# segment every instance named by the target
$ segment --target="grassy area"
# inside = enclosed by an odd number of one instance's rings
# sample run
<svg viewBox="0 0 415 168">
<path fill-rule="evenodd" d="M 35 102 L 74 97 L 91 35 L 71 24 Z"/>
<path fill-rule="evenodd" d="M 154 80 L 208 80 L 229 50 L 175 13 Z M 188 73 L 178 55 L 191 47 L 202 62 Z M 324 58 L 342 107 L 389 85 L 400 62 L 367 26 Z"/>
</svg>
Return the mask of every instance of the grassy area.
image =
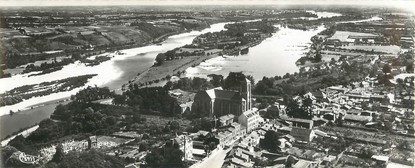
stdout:
<svg viewBox="0 0 415 168">
<path fill-rule="evenodd" d="M 135 80 L 136 83 L 144 84 L 153 83 L 157 80 L 161 81 L 162 80 L 166 79 L 166 75 L 171 75 L 169 76 L 175 75 L 179 72 L 183 72 L 184 71 L 188 68 L 192 66 L 195 66 L 199 64 L 205 60 L 219 56 L 216 54 L 212 54 L 214 55 L 206 56 L 193 56 L 185 57 L 182 59 L 174 59 L 176 60 L 165 61 L 162 66 L 154 66 L 150 68 L 146 71 L 138 76 Z"/>
<path fill-rule="evenodd" d="M 378 36 L 373 34 L 367 33 L 354 32 L 346 31 L 336 31 L 336 33 L 331 37 L 328 39 L 339 39 L 341 41 L 347 41 L 348 37 L 351 36 Z"/>
<path fill-rule="evenodd" d="M 352 45 L 348 46 L 343 46 L 338 48 L 353 50 L 363 50 L 368 51 L 381 52 L 393 54 L 398 55 L 400 51 L 400 47 L 395 45 L 383 46 L 379 45 L 374 46 L 368 45 Z"/>
</svg>

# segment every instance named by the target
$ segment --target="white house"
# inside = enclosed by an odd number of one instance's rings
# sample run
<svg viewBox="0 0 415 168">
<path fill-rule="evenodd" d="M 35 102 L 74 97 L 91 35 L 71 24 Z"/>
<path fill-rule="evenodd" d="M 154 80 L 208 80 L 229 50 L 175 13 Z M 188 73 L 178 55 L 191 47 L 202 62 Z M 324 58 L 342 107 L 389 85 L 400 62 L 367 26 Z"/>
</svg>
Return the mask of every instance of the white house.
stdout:
<svg viewBox="0 0 415 168">
<path fill-rule="evenodd" d="M 246 111 L 243 113 L 238 117 L 238 121 L 241 126 L 246 128 L 247 132 L 249 132 L 254 129 L 258 127 L 259 127 L 259 123 L 262 122 L 262 118 L 259 116 L 259 112 L 251 109 L 251 110 Z"/>
</svg>

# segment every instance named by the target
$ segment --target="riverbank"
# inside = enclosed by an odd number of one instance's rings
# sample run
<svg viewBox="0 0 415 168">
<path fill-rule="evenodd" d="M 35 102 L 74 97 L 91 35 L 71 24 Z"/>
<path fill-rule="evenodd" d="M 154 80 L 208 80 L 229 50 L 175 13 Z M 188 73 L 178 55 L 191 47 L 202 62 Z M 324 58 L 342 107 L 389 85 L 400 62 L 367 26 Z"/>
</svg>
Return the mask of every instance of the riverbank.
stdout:
<svg viewBox="0 0 415 168">
<path fill-rule="evenodd" d="M 54 111 L 56 106 L 60 104 L 65 104 L 70 103 L 69 98 L 66 98 L 62 99 L 52 100 L 44 103 L 36 104 L 32 106 L 25 110 L 21 110 L 21 111 L 12 115 L 6 115 L 0 116 L 0 139 L 3 139 L 19 132 L 22 130 L 37 124 L 44 119 L 49 118 Z"/>
<path fill-rule="evenodd" d="M 17 134 L 6 139 L 1 141 L 1 146 L 5 146 L 6 145 L 17 136 L 23 135 L 22 136 L 26 137 L 33 132 L 39 128 L 39 127 L 40 126 L 36 125 L 23 131 Z"/>
<path fill-rule="evenodd" d="M 218 54 L 211 54 L 213 55 L 205 56 L 193 56 L 185 57 L 182 59 L 177 59 L 169 61 L 167 61 L 161 66 L 153 66 L 148 69 L 142 73 L 132 80 L 132 82 L 140 84 L 147 87 L 158 85 L 156 84 L 170 79 L 169 77 L 176 76 L 180 76 L 187 68 L 196 66 L 205 61 L 219 56 Z"/>
<path fill-rule="evenodd" d="M 24 128 L 27 128 L 36 124 L 42 120 L 50 117 L 56 106 L 60 103 L 54 104 L 47 104 L 47 102 L 54 102 L 58 99 L 67 99 L 72 95 L 84 88 L 90 86 L 94 86 L 107 87 L 111 90 L 121 92 L 121 86 L 135 77 L 140 73 L 150 68 L 154 64 L 154 60 L 157 54 L 191 43 L 194 38 L 201 34 L 209 32 L 214 32 L 223 30 L 226 23 L 216 23 L 201 31 L 192 31 L 180 34 L 170 36 L 158 45 L 154 44 L 142 47 L 119 50 L 124 55 L 117 55 L 107 61 L 95 66 L 87 66 L 78 62 L 73 63 L 65 66 L 61 70 L 47 74 L 28 77 L 32 73 L 25 74 L 21 74 L 7 78 L 0 79 L 0 89 L 3 92 L 20 86 L 33 84 L 87 74 L 96 74 L 98 75 L 90 79 L 84 87 L 77 88 L 69 92 L 61 92 L 45 96 L 32 98 L 11 106 L 0 107 L 0 112 L 4 112 L 5 115 L 0 116 L 1 129 L 0 134 L 1 139 Z M 15 112 L 12 116 L 8 115 L 10 110 Z M 32 106 L 39 106 L 39 107 L 31 109 Z M 111 53 L 103 53 L 102 55 L 107 55 Z"/>
</svg>

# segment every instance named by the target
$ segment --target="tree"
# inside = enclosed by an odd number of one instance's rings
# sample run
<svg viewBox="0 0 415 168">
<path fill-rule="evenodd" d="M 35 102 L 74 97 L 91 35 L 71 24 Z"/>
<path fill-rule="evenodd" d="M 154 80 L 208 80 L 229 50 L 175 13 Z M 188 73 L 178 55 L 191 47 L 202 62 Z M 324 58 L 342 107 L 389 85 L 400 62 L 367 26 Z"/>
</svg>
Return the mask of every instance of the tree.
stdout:
<svg viewBox="0 0 415 168">
<path fill-rule="evenodd" d="M 82 56 L 78 53 L 74 53 L 73 55 L 72 53 L 71 59 L 75 60 L 79 60 L 81 57 Z"/>
<path fill-rule="evenodd" d="M 413 73 L 414 71 L 413 63 L 408 63 L 408 65 L 406 67 L 406 71 L 409 73 Z"/>
<path fill-rule="evenodd" d="M 247 75 L 246 78 L 250 81 L 252 86 L 256 85 L 255 84 L 255 80 L 253 76 L 251 75 Z"/>
<path fill-rule="evenodd" d="M 385 73 L 391 73 L 391 71 L 392 67 L 388 64 L 385 64 L 382 69 L 383 73 L 387 74 Z"/>
<path fill-rule="evenodd" d="M 66 168 L 79 167 L 100 168 L 123 168 L 124 166 L 124 162 L 116 157 L 114 156 L 110 156 L 98 151 L 94 150 L 88 150 L 90 151 L 77 152 L 73 152 L 75 151 L 70 152 L 58 163 L 51 162 L 45 165 L 45 167 L 53 167 Z"/>
<path fill-rule="evenodd" d="M 277 152 L 279 148 L 278 147 L 280 144 L 278 133 L 272 130 L 268 130 L 265 134 L 264 137 L 265 138 L 260 141 L 260 146 L 263 148 L 268 150 L 272 152 Z"/>
<path fill-rule="evenodd" d="M 159 53 L 156 57 L 155 61 L 156 61 L 155 65 L 159 66 L 163 64 L 166 58 L 165 54 L 161 53 Z"/>
<path fill-rule="evenodd" d="M 245 81 L 246 77 L 242 72 L 230 72 L 226 78 L 225 80 L 224 89 L 239 89 L 241 81 Z"/>
<path fill-rule="evenodd" d="M 372 157 L 375 153 L 373 150 L 365 147 L 366 148 L 361 149 L 360 157 L 362 158 L 366 158 L 368 159 Z"/>
<path fill-rule="evenodd" d="M 149 167 L 173 167 L 178 168 L 185 167 L 185 165 L 183 161 L 182 160 L 183 155 L 184 157 L 184 153 L 179 149 L 173 145 L 174 146 L 167 146 L 167 145 L 162 148 L 153 148 L 150 153 L 147 154 L 145 159 Z"/>
<path fill-rule="evenodd" d="M 140 143 L 139 147 L 139 151 L 142 152 L 143 151 L 147 151 L 148 150 L 148 146 L 147 143 Z"/>
<path fill-rule="evenodd" d="M 112 101 L 113 104 L 117 105 L 121 105 L 125 104 L 125 96 L 121 95 L 115 95 Z"/>
<path fill-rule="evenodd" d="M 51 162 L 55 162 L 57 163 L 61 162 L 64 158 L 65 155 L 63 150 L 63 146 L 61 144 L 56 146 L 56 151 L 51 161 Z"/>
<path fill-rule="evenodd" d="M 223 79 L 224 77 L 222 75 L 210 74 L 207 76 L 211 78 L 210 82 L 214 87 L 218 87 L 223 86 L 224 81 Z"/>
<path fill-rule="evenodd" d="M 289 99 L 287 105 L 287 109 L 286 109 L 288 116 L 295 118 L 310 119 L 312 118 L 311 110 L 307 107 L 305 106 L 301 106 L 295 101 L 291 99 Z"/>
<path fill-rule="evenodd" d="M 322 60 L 322 56 L 320 52 L 318 51 L 315 56 L 315 62 L 321 62 Z"/>
<path fill-rule="evenodd" d="M 256 157 L 253 159 L 254 165 L 254 166 L 263 167 L 264 167 L 268 166 L 269 162 L 268 160 L 264 160 L 260 157 Z"/>
</svg>

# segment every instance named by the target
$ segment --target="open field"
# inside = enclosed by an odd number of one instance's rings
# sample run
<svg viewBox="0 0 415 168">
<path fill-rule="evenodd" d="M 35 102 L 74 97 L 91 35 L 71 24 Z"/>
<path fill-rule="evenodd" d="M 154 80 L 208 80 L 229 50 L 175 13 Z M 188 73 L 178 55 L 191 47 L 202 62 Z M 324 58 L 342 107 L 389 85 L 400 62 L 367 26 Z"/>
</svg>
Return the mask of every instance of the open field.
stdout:
<svg viewBox="0 0 415 168">
<path fill-rule="evenodd" d="M 398 55 L 400 51 L 400 47 L 395 45 L 384 46 L 376 45 L 351 45 L 347 46 L 342 46 L 338 48 L 353 50 L 363 50 L 368 51 L 381 52 Z"/>
<path fill-rule="evenodd" d="M 336 31 L 336 33 L 331 37 L 328 39 L 337 39 L 341 41 L 347 41 L 348 37 L 351 36 L 374 36 L 374 37 L 378 35 L 367 33 L 352 32 L 346 31 Z"/>
<path fill-rule="evenodd" d="M 212 54 L 214 55 L 206 56 L 193 56 L 185 57 L 182 59 L 177 59 L 169 61 L 165 61 L 162 66 L 154 66 L 149 69 L 138 76 L 136 77 L 135 82 L 136 83 L 147 83 L 151 81 L 160 80 L 164 79 L 167 75 L 173 76 L 179 72 L 185 71 L 188 68 L 199 64 L 205 60 L 219 56 L 216 54 Z"/>
</svg>

